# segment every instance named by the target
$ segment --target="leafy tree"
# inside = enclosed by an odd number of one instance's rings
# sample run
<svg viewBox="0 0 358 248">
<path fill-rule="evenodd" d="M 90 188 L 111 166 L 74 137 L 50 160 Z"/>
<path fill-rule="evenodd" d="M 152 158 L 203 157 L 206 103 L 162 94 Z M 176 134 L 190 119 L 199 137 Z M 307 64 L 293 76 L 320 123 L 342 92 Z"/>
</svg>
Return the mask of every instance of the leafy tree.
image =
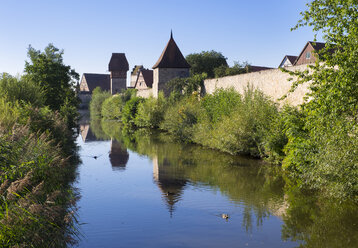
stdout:
<svg viewBox="0 0 358 248">
<path fill-rule="evenodd" d="M 287 156 L 284 160 L 284 167 L 291 172 L 294 176 L 299 178 L 298 184 L 306 184 L 316 189 L 323 190 L 330 195 L 346 198 L 347 197 L 357 200 L 358 190 L 358 144 L 358 37 L 358 0 L 314 0 L 307 4 L 308 9 L 302 13 L 303 18 L 299 21 L 294 29 L 304 26 L 312 26 L 315 32 L 322 32 L 327 45 L 319 53 L 319 60 L 306 71 L 291 73 L 299 78 L 293 85 L 293 90 L 299 85 L 306 82 L 310 82 L 310 88 L 309 101 L 302 106 L 302 119 L 303 125 L 288 127 L 288 143 L 286 149 Z"/>
<path fill-rule="evenodd" d="M 55 47 L 53 44 L 49 44 L 44 50 L 45 51 L 35 50 L 33 47 L 29 46 L 28 51 L 28 56 L 30 60 L 25 62 L 25 68 L 26 78 L 33 81 L 42 87 L 44 94 L 45 105 L 49 106 L 53 110 L 61 110 L 62 106 L 67 105 L 77 106 L 79 102 L 75 93 L 75 84 L 79 78 L 79 74 L 74 71 L 71 67 L 64 64 L 63 61 L 63 56 L 64 52 Z"/>
<path fill-rule="evenodd" d="M 230 67 L 226 65 L 222 65 L 216 68 L 214 68 L 214 73 L 216 78 L 241 74 L 249 72 L 250 67 L 249 66 L 248 62 L 245 62 L 241 64 L 239 62 L 235 61 L 234 64 L 234 66 Z"/>
<path fill-rule="evenodd" d="M 210 51 L 203 51 L 200 53 L 195 53 L 187 55 L 186 58 L 187 62 L 191 65 L 191 70 L 190 68 L 191 75 L 198 74 L 206 73 L 209 78 L 213 78 L 215 76 L 214 72 L 214 68 L 216 68 L 220 66 L 227 66 L 227 59 L 222 53 L 212 50 Z"/>
<path fill-rule="evenodd" d="M 190 77 L 186 78 L 175 78 L 171 80 L 168 82 L 167 86 L 170 92 L 172 92 L 183 95 L 190 95 L 194 92 L 200 91 L 203 89 L 203 85 L 204 81 L 207 77 L 207 73 L 203 73 L 201 74 L 196 74 Z"/>
</svg>

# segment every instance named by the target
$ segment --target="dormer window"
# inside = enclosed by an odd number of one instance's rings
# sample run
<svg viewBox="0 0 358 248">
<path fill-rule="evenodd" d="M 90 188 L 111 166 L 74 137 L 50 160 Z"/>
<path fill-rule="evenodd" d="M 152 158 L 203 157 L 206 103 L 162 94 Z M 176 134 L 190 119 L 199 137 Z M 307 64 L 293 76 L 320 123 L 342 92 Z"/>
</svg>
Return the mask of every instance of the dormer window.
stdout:
<svg viewBox="0 0 358 248">
<path fill-rule="evenodd" d="M 311 52 L 306 52 L 306 59 L 310 59 L 311 57 Z"/>
</svg>

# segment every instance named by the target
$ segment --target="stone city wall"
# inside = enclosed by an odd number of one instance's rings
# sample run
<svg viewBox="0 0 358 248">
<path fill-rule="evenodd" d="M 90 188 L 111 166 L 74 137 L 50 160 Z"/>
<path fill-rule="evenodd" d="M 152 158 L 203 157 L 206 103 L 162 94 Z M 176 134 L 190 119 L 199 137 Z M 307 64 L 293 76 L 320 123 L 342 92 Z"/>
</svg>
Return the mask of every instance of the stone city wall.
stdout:
<svg viewBox="0 0 358 248">
<path fill-rule="evenodd" d="M 287 73 L 283 72 L 279 69 L 271 69 L 262 71 L 243 74 L 214 79 L 208 79 L 204 81 L 204 86 L 206 94 L 212 94 L 215 90 L 220 88 L 224 88 L 224 89 L 233 87 L 237 91 L 240 93 L 244 92 L 248 85 L 252 86 L 253 88 L 261 90 L 264 94 L 270 97 L 275 101 L 279 103 L 281 106 L 286 103 L 291 105 L 296 106 L 303 103 L 304 97 L 308 91 L 308 83 L 299 86 L 293 93 L 289 93 L 287 98 L 282 101 L 277 100 L 287 93 L 291 89 L 292 81 L 288 81 L 289 78 L 293 78 Z M 307 65 L 302 65 L 298 66 L 286 67 L 286 69 L 293 71 L 298 70 L 302 71 L 307 69 Z"/>
</svg>

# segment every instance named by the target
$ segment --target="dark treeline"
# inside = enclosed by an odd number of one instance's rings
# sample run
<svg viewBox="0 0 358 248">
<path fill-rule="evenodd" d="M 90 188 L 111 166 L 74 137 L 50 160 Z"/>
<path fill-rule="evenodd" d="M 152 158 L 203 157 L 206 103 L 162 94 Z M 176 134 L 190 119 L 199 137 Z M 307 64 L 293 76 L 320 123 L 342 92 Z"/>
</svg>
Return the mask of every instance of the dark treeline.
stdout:
<svg viewBox="0 0 358 248">
<path fill-rule="evenodd" d="M 357 4 L 351 2 L 315 0 L 308 4 L 308 10 L 303 13 L 303 19 L 298 22 L 297 28 L 301 26 L 312 26 L 315 31 L 323 31 L 326 47 L 319 52 L 319 60 L 307 70 L 303 72 L 291 72 L 299 79 L 293 83 L 292 91 L 301 83 L 310 82 L 310 90 L 305 103 L 297 107 L 286 106 L 279 109 L 277 105 L 260 91 L 248 87 L 245 93 L 241 95 L 233 90 L 218 89 L 213 95 L 203 95 L 202 89 L 203 81 L 218 65 L 209 64 L 210 70 L 193 65 L 191 77 L 184 79 L 174 79 L 168 83 L 171 96 L 165 97 L 160 93 L 158 98 L 143 99 L 135 96 L 133 89 L 111 98 L 107 93 L 98 90 L 94 93 L 91 105 L 91 114 L 100 118 L 120 120 L 127 128 L 155 128 L 168 132 L 181 141 L 195 143 L 230 153 L 264 158 L 271 162 L 282 166 L 288 185 L 302 189 L 307 188 L 327 196 L 358 202 L 358 119 L 357 115 L 358 105 L 358 56 L 355 56 L 358 52 Z M 222 65 L 225 66 L 226 61 L 223 57 Z"/>
<path fill-rule="evenodd" d="M 20 77 L 14 77 L 6 73 L 0 74 L 0 196 L 0 247 L 65 247 L 73 241 L 72 236 L 77 233 L 74 227 L 71 208 L 73 208 L 76 195 L 70 184 L 74 181 L 77 161 L 74 129 L 78 117 L 77 110 L 78 101 L 75 92 L 75 82 L 78 78 L 78 74 L 68 66 L 64 65 L 62 58 L 63 52 L 50 44 L 42 52 L 29 47 L 28 54 L 29 60 L 25 65 L 24 75 Z"/>
</svg>

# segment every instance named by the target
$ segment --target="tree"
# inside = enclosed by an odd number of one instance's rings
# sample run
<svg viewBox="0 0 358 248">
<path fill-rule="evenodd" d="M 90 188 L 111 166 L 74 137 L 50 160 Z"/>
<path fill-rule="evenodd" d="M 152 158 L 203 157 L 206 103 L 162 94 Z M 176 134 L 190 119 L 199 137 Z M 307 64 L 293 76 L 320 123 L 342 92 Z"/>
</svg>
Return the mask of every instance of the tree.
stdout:
<svg viewBox="0 0 358 248">
<path fill-rule="evenodd" d="M 294 124 L 287 125 L 288 143 L 285 148 L 287 155 L 283 162 L 284 168 L 292 172 L 294 176 L 300 178 L 300 184 L 306 184 L 316 189 L 322 189 L 330 195 L 341 197 L 348 197 L 357 200 L 358 190 L 358 79 L 358 0 L 314 0 L 307 4 L 308 10 L 301 13 L 303 17 L 298 23 L 294 29 L 304 26 L 312 26 L 315 32 L 322 32 L 327 45 L 319 53 L 319 60 L 306 71 L 291 73 L 299 78 L 293 85 L 293 90 L 299 85 L 306 82 L 310 82 L 309 101 L 302 105 L 300 127 L 296 128 Z"/>
<path fill-rule="evenodd" d="M 216 68 L 214 68 L 214 73 L 216 78 L 235 75 L 246 73 L 248 73 L 250 70 L 249 63 L 247 62 L 245 62 L 241 64 L 237 61 L 235 61 L 234 64 L 234 66 L 230 67 L 226 65 L 222 65 Z"/>
<path fill-rule="evenodd" d="M 209 78 L 213 78 L 215 76 L 214 72 L 214 68 L 216 68 L 220 66 L 228 66 L 227 63 L 227 58 L 226 57 L 222 55 L 222 53 L 213 50 L 209 51 L 203 51 L 200 53 L 195 53 L 187 55 L 186 58 L 187 62 L 191 65 L 191 70 L 190 68 L 191 75 L 198 74 L 206 73 Z"/>
<path fill-rule="evenodd" d="M 63 56 L 64 52 L 55 47 L 53 44 L 49 44 L 43 52 L 36 50 L 30 45 L 28 49 L 28 56 L 31 60 L 25 62 L 25 77 L 40 85 L 44 92 L 44 98 L 45 105 L 49 106 L 53 110 L 61 111 L 61 109 L 67 109 L 70 107 L 76 107 L 79 102 L 76 96 L 75 90 L 76 82 L 79 78 L 79 74 L 74 71 L 71 67 L 64 64 L 62 55 Z"/>
</svg>

